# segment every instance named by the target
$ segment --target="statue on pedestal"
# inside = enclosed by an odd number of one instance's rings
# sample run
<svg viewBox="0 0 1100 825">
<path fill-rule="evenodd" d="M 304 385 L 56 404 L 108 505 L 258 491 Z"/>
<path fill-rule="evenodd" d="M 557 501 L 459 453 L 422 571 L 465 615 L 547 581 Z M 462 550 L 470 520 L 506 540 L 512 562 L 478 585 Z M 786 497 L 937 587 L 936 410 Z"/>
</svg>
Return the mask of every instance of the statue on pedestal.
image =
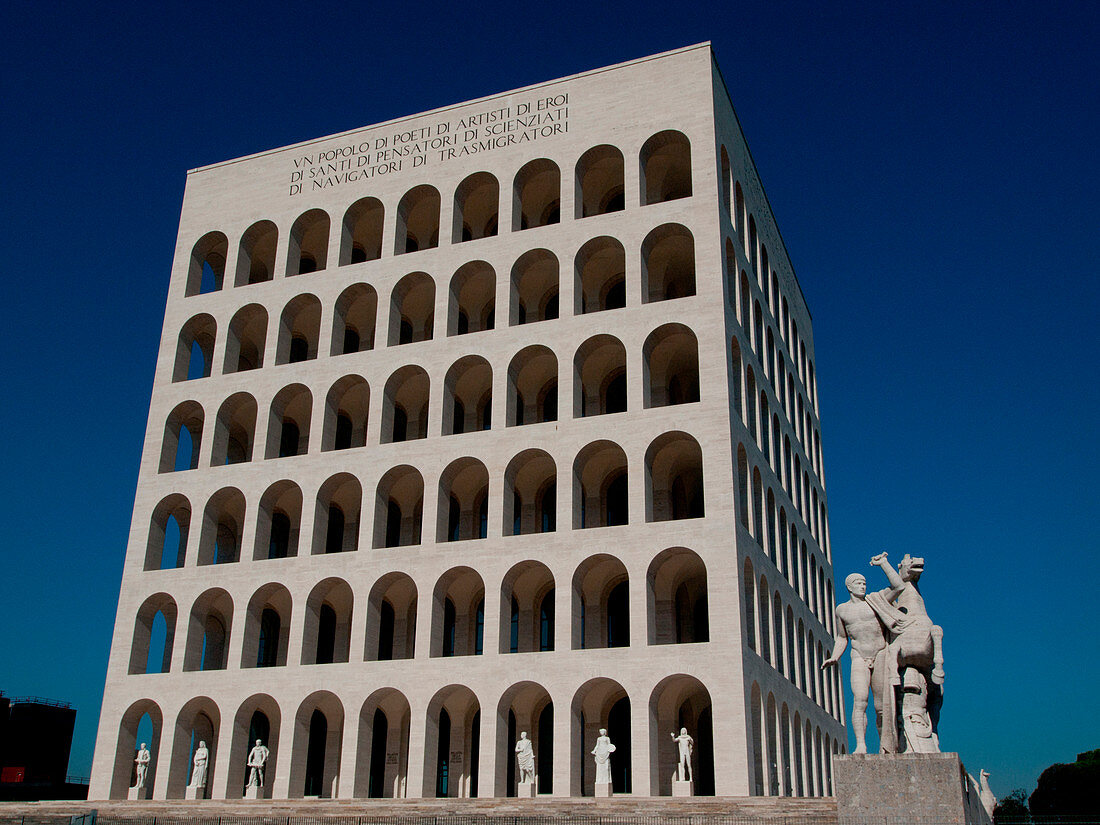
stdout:
<svg viewBox="0 0 1100 825">
<path fill-rule="evenodd" d="M 136 764 L 134 789 L 144 789 L 151 760 L 151 754 L 147 747 L 146 743 L 142 742 L 139 749 L 136 754 L 135 763 Z"/>
<path fill-rule="evenodd" d="M 612 744 L 605 729 L 599 729 L 599 736 L 592 752 L 595 762 L 595 784 L 601 784 L 610 785 L 612 781 L 611 776 L 611 766 L 610 755 L 616 750 L 616 746 Z"/>
<path fill-rule="evenodd" d="M 526 731 L 520 733 L 520 737 L 515 746 L 515 751 L 517 758 L 517 763 L 520 774 L 518 781 L 521 783 L 533 783 L 535 778 L 534 776 L 535 768 L 535 758 L 533 750 L 533 745 Z"/>
<path fill-rule="evenodd" d="M 269 749 L 263 745 L 262 740 L 257 739 L 253 748 L 250 752 L 247 758 L 247 766 L 250 770 L 247 786 L 251 788 L 260 788 L 264 787 L 264 772 L 270 753 Z"/>
<path fill-rule="evenodd" d="M 188 788 L 204 788 L 206 784 L 207 772 L 207 766 L 209 754 L 205 741 L 200 742 L 194 753 L 193 760 L 193 767 L 191 779 Z"/>
<path fill-rule="evenodd" d="M 689 782 L 693 781 L 691 758 L 693 754 L 694 740 L 688 733 L 686 727 L 682 727 L 679 734 L 669 733 L 678 746 L 678 763 L 676 781 L 683 782 Z"/>
<path fill-rule="evenodd" d="M 944 678 L 942 647 L 942 629 L 931 622 L 918 586 L 925 560 L 905 555 L 897 571 L 888 562 L 886 553 L 880 553 L 870 562 L 884 571 L 890 586 L 878 592 L 866 593 L 866 579 L 859 574 L 852 574 L 845 579 L 851 599 L 836 609 L 837 643 L 833 653 L 822 665 L 822 669 L 835 665 L 851 639 L 852 649 L 853 728 L 858 746 L 852 753 L 865 753 L 866 710 L 869 691 L 874 695 L 881 753 L 915 752 L 939 753 L 938 724 Z"/>
</svg>

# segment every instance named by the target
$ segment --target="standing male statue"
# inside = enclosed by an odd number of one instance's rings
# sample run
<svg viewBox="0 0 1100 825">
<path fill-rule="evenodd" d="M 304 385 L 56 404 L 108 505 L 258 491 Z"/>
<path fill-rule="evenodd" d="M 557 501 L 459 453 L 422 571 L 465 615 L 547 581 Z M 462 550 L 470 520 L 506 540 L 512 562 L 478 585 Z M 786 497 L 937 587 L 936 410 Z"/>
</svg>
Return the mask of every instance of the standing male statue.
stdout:
<svg viewBox="0 0 1100 825">
<path fill-rule="evenodd" d="M 136 756 L 135 761 L 136 765 L 134 789 L 144 789 L 148 771 L 151 761 L 151 753 L 147 748 L 147 744 L 142 742 Z"/>
<path fill-rule="evenodd" d="M 868 701 L 872 696 L 877 727 L 881 736 L 883 712 L 884 659 L 887 642 L 883 626 L 876 612 L 866 601 L 867 582 L 863 574 L 851 573 L 844 581 L 850 596 L 849 601 L 837 606 L 835 613 L 836 642 L 832 655 L 821 664 L 822 671 L 837 664 L 851 641 L 850 666 L 850 681 L 853 694 L 852 723 L 856 744 L 853 754 L 867 754 L 866 737 Z"/>
<path fill-rule="evenodd" d="M 250 752 L 247 758 L 247 766 L 250 770 L 247 786 L 249 787 L 260 788 L 264 787 L 264 770 L 270 754 L 269 749 L 263 745 L 262 740 L 257 739 L 253 748 Z"/>
<path fill-rule="evenodd" d="M 611 767 L 610 754 L 616 751 L 616 746 L 612 744 L 605 729 L 599 729 L 599 736 L 592 752 L 595 762 L 595 785 L 610 785 L 612 781 L 611 776 Z"/>
<path fill-rule="evenodd" d="M 517 762 L 520 773 L 519 783 L 534 783 L 535 761 L 532 742 L 528 739 L 528 735 L 525 731 L 520 733 L 520 737 L 515 746 L 515 752 L 517 756 Z"/>
<path fill-rule="evenodd" d="M 693 751 L 694 740 L 688 733 L 686 727 L 682 727 L 679 734 L 669 733 L 678 746 L 678 758 L 677 781 L 684 782 L 693 782 L 693 776 L 691 762 Z"/>
<path fill-rule="evenodd" d="M 205 741 L 200 741 L 199 745 L 194 752 L 192 776 L 188 787 L 193 788 L 204 788 L 206 784 L 207 766 L 209 754 Z"/>
</svg>

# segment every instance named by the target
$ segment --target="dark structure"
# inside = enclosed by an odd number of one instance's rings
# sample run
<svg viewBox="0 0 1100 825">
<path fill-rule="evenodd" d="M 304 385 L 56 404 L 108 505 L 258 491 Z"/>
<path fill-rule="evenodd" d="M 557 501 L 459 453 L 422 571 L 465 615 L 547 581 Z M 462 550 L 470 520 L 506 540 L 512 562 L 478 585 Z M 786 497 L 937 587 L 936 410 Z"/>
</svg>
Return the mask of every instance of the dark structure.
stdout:
<svg viewBox="0 0 1100 825">
<path fill-rule="evenodd" d="M 67 703 L 33 697 L 9 698 L 0 694 L 0 800 L 84 799 L 87 795 L 87 779 L 70 783 L 67 770 L 75 722 L 76 711 Z"/>
</svg>

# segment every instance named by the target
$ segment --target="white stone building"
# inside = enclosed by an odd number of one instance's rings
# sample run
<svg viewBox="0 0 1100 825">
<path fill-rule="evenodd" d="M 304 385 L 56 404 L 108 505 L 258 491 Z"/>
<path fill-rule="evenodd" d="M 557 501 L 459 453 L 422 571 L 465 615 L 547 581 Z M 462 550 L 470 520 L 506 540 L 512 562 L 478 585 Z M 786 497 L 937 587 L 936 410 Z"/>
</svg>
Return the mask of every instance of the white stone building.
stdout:
<svg viewBox="0 0 1100 825">
<path fill-rule="evenodd" d="M 592 795 L 596 730 L 606 726 L 619 749 L 612 759 L 615 792 L 667 796 L 677 754 L 669 733 L 685 725 L 696 739 L 697 794 L 828 795 L 831 754 L 846 750 L 838 672 L 818 667 L 831 648 L 833 593 L 810 316 L 708 43 L 195 170 L 188 174 L 91 779 L 90 799 L 126 798 L 139 725 L 150 736 L 152 799 L 183 798 L 198 740 L 210 747 L 208 798 L 241 798 L 251 740 L 262 737 L 272 749 L 264 793 L 271 798 L 505 796 L 515 793 L 514 737 L 526 730 L 534 742 L 540 794 Z"/>
</svg>

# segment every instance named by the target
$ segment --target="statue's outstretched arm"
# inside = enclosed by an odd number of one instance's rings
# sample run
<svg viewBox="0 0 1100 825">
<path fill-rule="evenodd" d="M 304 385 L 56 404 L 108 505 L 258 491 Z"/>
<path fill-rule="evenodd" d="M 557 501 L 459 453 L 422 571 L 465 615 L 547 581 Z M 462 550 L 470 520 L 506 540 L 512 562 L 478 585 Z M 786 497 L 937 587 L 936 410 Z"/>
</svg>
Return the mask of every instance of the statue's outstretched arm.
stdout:
<svg viewBox="0 0 1100 825">
<path fill-rule="evenodd" d="M 891 588 L 895 590 L 900 590 L 904 588 L 905 584 L 899 574 L 888 561 L 886 552 L 882 552 L 871 559 L 871 565 L 880 567 L 883 571 L 887 578 Z"/>
</svg>

